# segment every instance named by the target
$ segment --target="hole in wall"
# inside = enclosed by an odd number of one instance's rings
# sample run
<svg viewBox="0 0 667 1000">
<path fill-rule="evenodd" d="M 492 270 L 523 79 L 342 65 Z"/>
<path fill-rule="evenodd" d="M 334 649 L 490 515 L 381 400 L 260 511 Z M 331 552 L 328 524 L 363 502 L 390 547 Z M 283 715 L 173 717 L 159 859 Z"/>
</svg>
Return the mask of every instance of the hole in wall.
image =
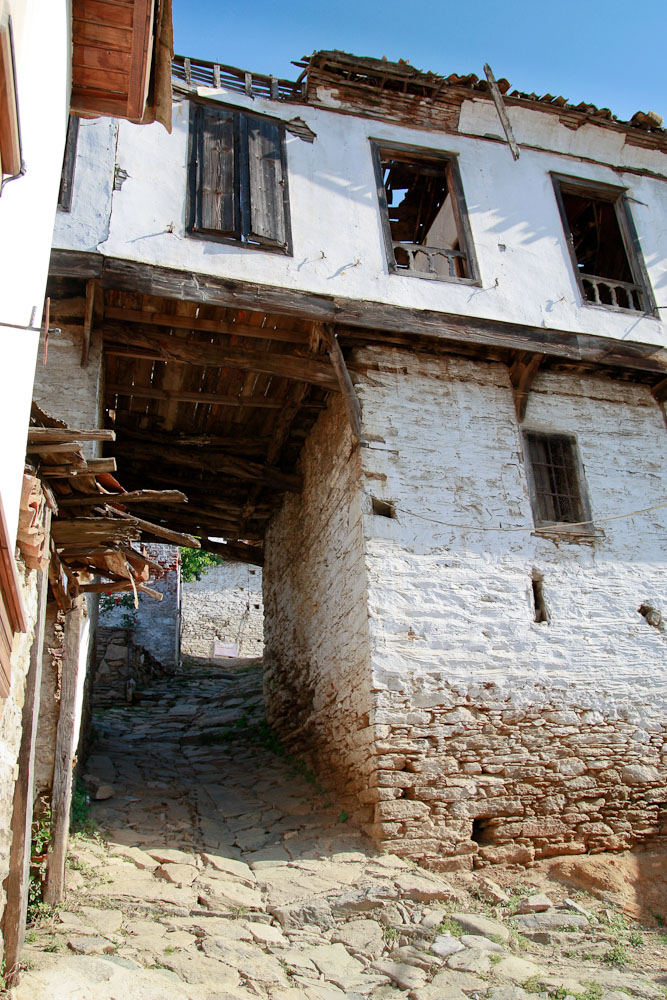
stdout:
<svg viewBox="0 0 667 1000">
<path fill-rule="evenodd" d="M 493 830 L 488 819 L 482 819 L 478 818 L 472 820 L 471 840 L 481 846 L 495 843 L 494 842 Z"/>
<path fill-rule="evenodd" d="M 534 621 L 537 623 L 548 623 L 549 619 L 543 592 L 543 576 L 537 571 L 533 569 L 532 580 L 533 606 L 534 610 Z"/>
<path fill-rule="evenodd" d="M 375 497 L 372 497 L 372 508 L 375 515 L 381 516 L 394 519 L 396 518 L 396 511 L 393 502 L 389 501 L 381 500 Z"/>
</svg>

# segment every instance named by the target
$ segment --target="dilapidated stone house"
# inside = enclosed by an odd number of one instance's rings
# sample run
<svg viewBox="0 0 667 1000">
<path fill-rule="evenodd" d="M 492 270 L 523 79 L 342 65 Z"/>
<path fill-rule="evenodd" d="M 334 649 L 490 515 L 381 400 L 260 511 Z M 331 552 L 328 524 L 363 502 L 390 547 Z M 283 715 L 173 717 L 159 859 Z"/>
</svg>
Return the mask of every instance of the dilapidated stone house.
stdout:
<svg viewBox="0 0 667 1000">
<path fill-rule="evenodd" d="M 667 327 L 661 316 L 667 293 L 667 135 L 653 113 L 620 122 L 604 109 L 511 91 L 506 81 L 423 73 L 406 64 L 321 51 L 303 62 L 296 82 L 260 76 L 189 58 L 174 61 L 173 132 L 101 119 L 79 128 L 70 207 L 57 218 L 51 264 L 51 299 L 65 345 L 76 355 L 85 331 L 100 368 L 95 384 L 124 485 L 183 489 L 190 503 L 146 509 L 155 524 L 202 537 L 204 545 L 263 565 L 268 718 L 285 739 L 308 751 L 367 831 L 394 850 L 446 867 L 623 848 L 665 832 L 667 548 Z M 56 376 L 65 393 L 84 376 L 74 366 Z"/>
</svg>

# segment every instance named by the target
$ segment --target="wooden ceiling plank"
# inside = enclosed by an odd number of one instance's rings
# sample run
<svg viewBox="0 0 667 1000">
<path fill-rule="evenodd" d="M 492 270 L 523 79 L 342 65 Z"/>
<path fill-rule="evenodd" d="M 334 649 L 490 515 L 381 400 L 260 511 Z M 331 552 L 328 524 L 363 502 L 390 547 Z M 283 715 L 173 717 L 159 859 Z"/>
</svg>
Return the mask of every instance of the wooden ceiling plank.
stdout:
<svg viewBox="0 0 667 1000">
<path fill-rule="evenodd" d="M 262 340 L 272 340 L 289 343 L 308 344 L 308 336 L 290 329 L 269 329 L 249 323 L 234 323 L 208 319 L 141 311 L 111 306 L 106 312 L 107 319 L 126 322 L 145 324 L 175 329 L 194 330 L 222 335 L 241 336 Z"/>
</svg>

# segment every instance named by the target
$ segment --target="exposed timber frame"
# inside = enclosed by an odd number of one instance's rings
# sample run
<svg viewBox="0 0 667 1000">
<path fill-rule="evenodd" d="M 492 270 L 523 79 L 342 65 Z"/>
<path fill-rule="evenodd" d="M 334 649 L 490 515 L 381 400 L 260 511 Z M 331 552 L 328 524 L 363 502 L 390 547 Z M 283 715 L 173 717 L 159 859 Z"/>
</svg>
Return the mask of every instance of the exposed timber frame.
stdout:
<svg viewBox="0 0 667 1000">
<path fill-rule="evenodd" d="M 355 337 L 407 345 L 418 335 L 455 350 L 457 344 L 539 353 L 580 366 L 609 368 L 634 373 L 648 382 L 651 375 L 659 382 L 667 376 L 667 350 L 659 346 L 561 330 L 488 320 L 429 310 L 410 309 L 373 301 L 337 297 L 166 268 L 79 251 L 53 250 L 51 258 L 51 275 L 82 278 L 97 277 L 103 288 L 113 288 L 240 309 L 261 310 L 322 322 L 335 322 L 339 335 L 350 331 Z M 328 374 L 327 388 L 337 384 Z"/>
</svg>

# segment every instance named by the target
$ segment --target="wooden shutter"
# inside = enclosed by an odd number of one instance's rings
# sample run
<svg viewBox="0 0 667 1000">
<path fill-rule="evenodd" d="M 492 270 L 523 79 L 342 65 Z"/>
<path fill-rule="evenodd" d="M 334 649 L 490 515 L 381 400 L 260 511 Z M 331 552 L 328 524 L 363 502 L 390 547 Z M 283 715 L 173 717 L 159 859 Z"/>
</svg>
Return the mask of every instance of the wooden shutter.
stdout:
<svg viewBox="0 0 667 1000">
<path fill-rule="evenodd" d="M 288 250 L 287 187 L 285 164 L 283 154 L 283 128 L 274 122 L 243 116 L 248 158 L 248 225 L 247 238 L 266 246 Z"/>
<path fill-rule="evenodd" d="M 239 185 L 238 181 L 236 148 L 237 116 L 234 112 L 199 105 L 195 110 L 194 133 L 194 148 L 195 160 L 193 197 L 195 209 L 192 230 L 240 240 Z"/>
</svg>

